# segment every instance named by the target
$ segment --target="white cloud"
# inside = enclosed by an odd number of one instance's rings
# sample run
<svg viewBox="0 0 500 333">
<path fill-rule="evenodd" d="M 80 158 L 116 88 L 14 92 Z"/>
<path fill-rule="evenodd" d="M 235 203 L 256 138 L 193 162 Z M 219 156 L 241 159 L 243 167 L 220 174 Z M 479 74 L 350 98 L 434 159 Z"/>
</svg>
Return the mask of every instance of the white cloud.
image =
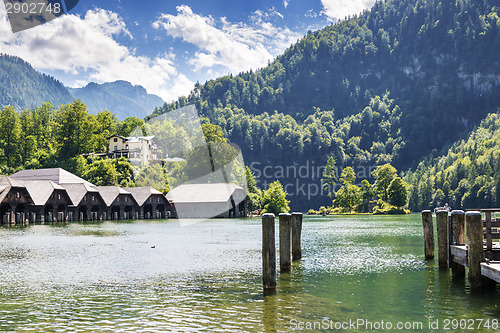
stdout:
<svg viewBox="0 0 500 333">
<path fill-rule="evenodd" d="M 282 51 L 300 36 L 286 28 L 279 28 L 266 21 L 271 17 L 281 17 L 283 16 L 272 8 L 268 12 L 256 11 L 251 18 L 251 25 L 240 23 L 232 23 L 223 17 L 216 20 L 210 16 L 202 16 L 194 13 L 188 5 L 177 6 L 178 15 L 163 14 L 157 21 L 153 23 L 153 27 L 165 30 L 168 35 L 175 38 L 179 38 L 188 43 L 195 45 L 200 49 L 188 62 L 193 65 L 195 70 L 217 66 L 222 66 L 234 73 L 264 66 L 271 59 Z"/>
<path fill-rule="evenodd" d="M 329 18 L 333 20 L 338 19 L 343 19 L 350 15 L 358 14 L 364 10 L 372 7 L 376 0 L 321 0 L 323 7 L 323 13 Z"/>
<path fill-rule="evenodd" d="M 305 15 L 305 17 L 312 18 L 318 17 L 317 16 L 317 15 L 315 11 L 313 10 L 315 9 L 311 9 L 307 11 Z"/>
<path fill-rule="evenodd" d="M 172 54 L 165 54 L 152 58 L 136 55 L 135 51 L 117 42 L 115 38 L 121 35 L 133 39 L 124 22 L 116 13 L 101 9 L 95 9 L 87 12 L 83 18 L 77 15 L 65 15 L 60 18 L 45 24 L 16 34 L 12 33 L 5 13 L 0 13 L 0 52 L 18 56 L 29 62 L 36 68 L 42 70 L 63 71 L 80 77 L 78 84 L 83 82 L 82 78 L 102 82 L 121 80 L 126 80 L 136 85 L 142 85 L 151 93 L 157 94 L 167 101 L 177 98 L 179 93 L 186 94 L 193 88 L 194 83 L 189 81 L 185 76 L 179 75 L 174 64 Z"/>
<path fill-rule="evenodd" d="M 283 0 L 283 4 L 285 8 L 287 8 L 289 3 L 289 1 L 285 0 Z"/>
</svg>

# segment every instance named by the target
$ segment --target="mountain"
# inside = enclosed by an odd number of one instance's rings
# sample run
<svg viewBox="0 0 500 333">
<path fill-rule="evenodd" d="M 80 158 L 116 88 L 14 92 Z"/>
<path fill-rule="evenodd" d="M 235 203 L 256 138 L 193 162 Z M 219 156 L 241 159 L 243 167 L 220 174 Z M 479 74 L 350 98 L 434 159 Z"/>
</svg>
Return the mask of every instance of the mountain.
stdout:
<svg viewBox="0 0 500 333">
<path fill-rule="evenodd" d="M 28 109 L 41 106 L 43 102 L 50 102 L 56 106 L 72 102 L 73 98 L 67 89 L 62 83 L 47 75 L 41 73 L 34 69 L 31 65 L 20 58 L 3 54 L 0 54 L 0 107 L 7 106 L 13 106 L 19 110 Z"/>
<path fill-rule="evenodd" d="M 130 116 L 135 116 L 139 118 L 143 118 L 152 112 L 155 108 L 164 104 L 164 102 L 160 97 L 147 93 L 146 89 L 141 86 L 134 86 L 130 83 L 126 81 L 115 81 L 115 82 L 99 84 L 92 82 L 82 88 L 69 88 L 74 98 L 79 99 L 86 104 L 91 113 L 96 113 L 104 110 L 108 110 L 116 114 L 118 118 L 122 120 Z"/>
<path fill-rule="evenodd" d="M 500 166 L 498 162 L 500 158 L 500 113 L 495 113 L 487 116 L 475 130 L 465 139 L 457 142 L 444 154 L 436 157 L 430 156 L 419 163 L 415 171 L 410 171 L 405 175 L 405 179 L 410 185 L 410 207 L 415 211 L 440 207 L 447 203 L 454 209 L 487 208 L 497 207 L 500 202 Z"/>
<path fill-rule="evenodd" d="M 223 77 L 196 85 L 190 95 L 157 109 L 149 118 L 188 104 L 194 104 L 201 114 L 220 126 L 231 141 L 241 146 L 247 164 L 254 163 L 256 175 L 261 182 L 279 178 L 288 183 L 294 182 L 294 177 L 278 172 L 263 172 L 265 166 L 299 167 L 306 165 L 325 165 L 328 156 L 335 156 L 338 167 L 351 166 L 366 170 L 381 163 L 390 162 L 400 170 L 415 167 L 423 157 L 431 153 L 445 152 L 456 140 L 463 138 L 489 113 L 496 112 L 500 105 L 500 59 L 497 55 L 500 45 L 500 9 L 496 0 L 468 0 L 452 1 L 430 0 L 388 0 L 376 2 L 371 10 L 308 34 L 263 69 Z M 359 172 L 358 181 L 366 177 L 371 181 L 369 172 Z M 322 177 L 316 172 L 308 181 Z M 303 202 L 304 195 L 301 191 L 298 201 Z"/>
</svg>

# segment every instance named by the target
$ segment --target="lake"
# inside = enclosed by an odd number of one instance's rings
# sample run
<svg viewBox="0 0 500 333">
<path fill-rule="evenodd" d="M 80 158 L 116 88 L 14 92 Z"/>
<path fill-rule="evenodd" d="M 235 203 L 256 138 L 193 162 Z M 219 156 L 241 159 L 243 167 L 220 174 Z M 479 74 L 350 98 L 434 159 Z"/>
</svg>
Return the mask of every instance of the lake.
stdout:
<svg viewBox="0 0 500 333">
<path fill-rule="evenodd" d="M 264 297 L 262 290 L 261 263 L 261 219 L 216 219 L 200 222 L 182 220 L 111 222 L 81 224 L 39 225 L 0 228 L 0 331 L 107 331 L 164 332 L 168 331 L 247 332 L 327 331 L 335 329 L 346 331 L 366 331 L 371 328 L 380 331 L 403 331 L 405 327 L 411 331 L 440 331 L 461 323 L 485 332 L 497 331 L 500 314 L 500 288 L 483 294 L 471 294 L 466 281 L 452 283 L 450 273 L 438 271 L 437 264 L 423 262 L 423 241 L 421 216 L 416 214 L 405 216 L 305 217 L 303 227 L 303 259 L 293 264 L 291 273 L 278 276 L 277 294 Z"/>
</svg>

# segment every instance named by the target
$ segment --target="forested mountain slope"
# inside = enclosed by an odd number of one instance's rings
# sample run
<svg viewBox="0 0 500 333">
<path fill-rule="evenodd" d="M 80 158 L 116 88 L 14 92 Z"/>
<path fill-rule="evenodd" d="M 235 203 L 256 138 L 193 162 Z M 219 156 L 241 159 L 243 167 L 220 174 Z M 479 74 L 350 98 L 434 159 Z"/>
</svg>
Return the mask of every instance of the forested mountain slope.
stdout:
<svg viewBox="0 0 500 333">
<path fill-rule="evenodd" d="M 435 158 L 428 157 L 418 165 L 417 169 L 406 174 L 405 179 L 411 184 L 410 195 L 410 207 L 415 211 L 441 206 L 447 203 L 455 209 L 488 208 L 500 206 L 500 113 L 495 113 L 487 116 L 477 129 L 473 131 L 467 139 L 459 141 L 443 155 Z"/>
<path fill-rule="evenodd" d="M 500 48 L 500 23 L 498 2 L 491 0 L 465 0 L 451 1 L 429 0 L 388 0 L 377 2 L 371 10 L 352 18 L 310 33 L 263 69 L 220 78 L 197 86 L 189 96 L 154 111 L 153 116 L 190 103 L 196 104 L 201 113 L 222 126 L 231 140 L 241 145 L 248 159 L 277 163 L 283 154 L 291 154 L 302 160 L 310 159 L 326 161 L 327 155 L 346 156 L 345 160 L 337 159 L 340 165 L 375 164 L 377 157 L 364 155 L 359 160 L 350 151 L 359 140 L 370 153 L 370 147 L 385 151 L 386 157 L 401 169 L 416 165 L 420 159 L 434 149 L 441 150 L 466 134 L 490 112 L 494 112 L 500 104 L 500 70 L 498 52 Z M 359 134 L 355 125 L 353 130 L 344 127 L 344 137 L 312 133 L 294 131 L 293 122 L 306 125 L 308 116 L 329 111 L 334 123 L 351 116 L 361 114 L 375 96 L 382 96 L 386 94 L 399 106 L 397 125 L 400 129 L 400 149 L 393 151 L 393 142 L 384 141 L 386 136 L 375 137 L 367 128 Z M 270 154 L 262 154 L 258 147 L 272 146 L 268 140 L 279 140 L 280 151 L 268 149 Z M 290 121 L 278 121 L 271 128 L 259 117 L 284 117 Z M 321 152 L 321 157 L 304 148 L 309 144 Z M 355 139 L 359 136 L 375 140 L 371 142 Z M 325 140 L 334 143 L 325 145 L 315 144 Z M 230 117 L 242 114 L 235 119 Z"/>
<path fill-rule="evenodd" d="M 36 71 L 31 65 L 20 58 L 3 54 L 0 54 L 0 107 L 7 106 L 13 106 L 18 110 L 22 110 L 41 106 L 45 102 L 50 102 L 57 106 L 70 102 L 74 99 L 64 85 L 60 82 L 49 76 Z"/>
</svg>

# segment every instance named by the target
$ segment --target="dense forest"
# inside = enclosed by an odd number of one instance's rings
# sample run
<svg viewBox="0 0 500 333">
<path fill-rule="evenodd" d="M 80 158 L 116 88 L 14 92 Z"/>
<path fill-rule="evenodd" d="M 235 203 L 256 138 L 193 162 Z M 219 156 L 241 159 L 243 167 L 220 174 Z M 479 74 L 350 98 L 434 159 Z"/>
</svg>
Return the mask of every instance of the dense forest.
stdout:
<svg viewBox="0 0 500 333">
<path fill-rule="evenodd" d="M 47 75 L 41 73 L 32 68 L 32 66 L 20 58 L 4 54 L 0 54 L 0 107 L 7 106 L 14 106 L 19 110 L 23 110 L 40 106 L 45 102 L 50 102 L 55 105 L 69 103 L 74 99 L 62 83 Z"/>
<path fill-rule="evenodd" d="M 57 108 L 49 103 L 44 103 L 39 107 L 18 112 L 12 107 L 4 107 L 0 113 L 0 174 L 10 174 L 20 169 L 32 169 L 52 167 L 63 167 L 82 176 L 83 170 L 77 170 L 77 156 L 85 153 L 106 152 L 107 140 L 112 133 L 127 136 L 135 129 L 144 124 L 143 120 L 131 116 L 124 121 L 116 120 L 116 116 L 107 111 L 103 111 L 95 115 L 89 114 L 86 105 L 77 100 L 70 104 L 64 104 Z"/>
<path fill-rule="evenodd" d="M 274 180 L 260 172 L 265 166 L 324 165 L 329 156 L 333 156 L 340 168 L 351 166 L 356 170 L 364 166 L 374 166 L 389 162 L 401 170 L 415 168 L 422 158 L 432 153 L 443 153 L 457 140 L 464 138 L 488 113 L 495 112 L 500 105 L 500 66 L 496 50 L 500 49 L 500 8 L 495 0 L 463 0 L 455 1 L 425 0 L 387 0 L 376 2 L 372 9 L 307 35 L 262 69 L 223 77 L 196 85 L 191 94 L 155 110 L 150 118 L 188 104 L 194 104 L 200 113 L 212 122 L 221 126 L 230 141 L 240 145 L 247 163 L 257 162 L 253 170 L 262 185 Z M 308 199 L 302 196 L 300 202 L 307 206 Z M 318 177 L 309 177 L 308 182 L 316 182 Z M 283 181 L 289 182 L 291 177 L 284 176 Z"/>
<path fill-rule="evenodd" d="M 500 200 L 500 113 L 487 115 L 478 128 L 471 133 L 469 137 L 454 144 L 445 155 L 434 157 L 430 156 L 420 163 L 415 171 L 408 172 L 404 178 L 411 184 L 409 199 L 411 208 L 416 211 L 441 206 L 447 203 L 455 209 L 464 208 L 486 208 L 499 207 Z"/>
</svg>

